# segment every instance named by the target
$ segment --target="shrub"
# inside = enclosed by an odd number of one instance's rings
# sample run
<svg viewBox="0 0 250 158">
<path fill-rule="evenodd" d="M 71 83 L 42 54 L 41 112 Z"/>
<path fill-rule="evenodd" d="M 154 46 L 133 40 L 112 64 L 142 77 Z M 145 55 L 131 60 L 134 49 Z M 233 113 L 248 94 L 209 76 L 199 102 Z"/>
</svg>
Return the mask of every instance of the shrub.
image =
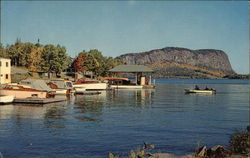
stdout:
<svg viewBox="0 0 250 158">
<path fill-rule="evenodd" d="M 231 151 L 234 153 L 238 154 L 242 154 L 246 155 L 250 153 L 250 132 L 244 131 L 237 131 L 231 136 L 230 140 L 229 144 L 230 142 Z"/>
</svg>

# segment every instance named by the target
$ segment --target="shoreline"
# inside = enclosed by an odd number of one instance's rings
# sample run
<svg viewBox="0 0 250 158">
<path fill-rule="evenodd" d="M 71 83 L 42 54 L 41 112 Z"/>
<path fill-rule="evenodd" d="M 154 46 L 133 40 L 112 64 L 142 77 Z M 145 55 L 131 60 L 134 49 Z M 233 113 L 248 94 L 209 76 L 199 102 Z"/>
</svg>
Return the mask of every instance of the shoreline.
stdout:
<svg viewBox="0 0 250 158">
<path fill-rule="evenodd" d="M 154 157 L 157 158 L 204 158 L 202 157 L 196 156 L 195 154 L 181 155 L 182 156 L 172 154 L 170 153 L 158 153 L 154 154 Z M 237 154 L 233 154 L 231 155 L 223 158 L 249 158 L 248 156 Z"/>
</svg>

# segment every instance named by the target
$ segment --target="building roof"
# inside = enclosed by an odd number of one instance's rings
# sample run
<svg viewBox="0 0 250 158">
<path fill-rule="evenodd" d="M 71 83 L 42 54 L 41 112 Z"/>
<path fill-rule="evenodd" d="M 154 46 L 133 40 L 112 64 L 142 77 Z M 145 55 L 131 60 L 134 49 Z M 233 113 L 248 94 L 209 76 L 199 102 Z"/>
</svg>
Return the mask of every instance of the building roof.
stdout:
<svg viewBox="0 0 250 158">
<path fill-rule="evenodd" d="M 112 69 L 108 71 L 111 72 L 116 72 L 125 73 L 129 73 L 144 72 L 153 72 L 153 70 L 146 66 L 142 65 L 119 65 L 115 67 Z"/>
</svg>

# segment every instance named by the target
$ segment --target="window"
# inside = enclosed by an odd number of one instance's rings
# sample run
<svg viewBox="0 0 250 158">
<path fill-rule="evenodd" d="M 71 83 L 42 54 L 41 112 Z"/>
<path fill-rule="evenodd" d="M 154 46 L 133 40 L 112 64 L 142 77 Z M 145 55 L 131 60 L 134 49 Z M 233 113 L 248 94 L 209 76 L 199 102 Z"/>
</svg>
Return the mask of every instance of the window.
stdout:
<svg viewBox="0 0 250 158">
<path fill-rule="evenodd" d="M 6 74 L 6 79 L 8 79 L 8 74 Z"/>
<path fill-rule="evenodd" d="M 73 87 L 71 82 L 66 82 L 67 87 L 73 88 L 71 87 Z"/>
<path fill-rule="evenodd" d="M 10 63 L 6 62 L 6 66 L 7 68 L 9 64 Z"/>
</svg>

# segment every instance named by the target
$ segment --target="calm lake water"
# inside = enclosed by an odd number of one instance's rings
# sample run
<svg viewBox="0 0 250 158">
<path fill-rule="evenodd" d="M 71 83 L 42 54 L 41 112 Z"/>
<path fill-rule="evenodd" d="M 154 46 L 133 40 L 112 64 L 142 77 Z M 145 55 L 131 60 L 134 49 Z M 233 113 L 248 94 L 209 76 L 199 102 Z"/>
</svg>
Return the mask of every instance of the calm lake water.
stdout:
<svg viewBox="0 0 250 158">
<path fill-rule="evenodd" d="M 231 134 L 237 129 L 241 130 L 246 128 L 249 122 L 249 80 L 200 80 L 178 79 L 159 79 L 155 90 L 119 90 L 103 92 L 101 95 L 85 96 L 77 96 L 68 101 L 54 104 L 48 104 L 41 106 L 17 105 L 0 105 L 0 151 L 4 158 L 102 158 L 108 157 L 109 152 L 126 156 L 132 148 L 134 149 L 142 145 L 144 141 L 156 145 L 155 151 L 168 152 L 176 154 L 184 154 L 193 153 L 198 144 L 210 147 L 218 144 L 227 145 Z M 188 95 L 184 93 L 184 88 L 193 88 L 196 83 L 202 88 L 206 86 L 217 89 L 217 95 L 200 95 L 190 94 Z"/>
</svg>

